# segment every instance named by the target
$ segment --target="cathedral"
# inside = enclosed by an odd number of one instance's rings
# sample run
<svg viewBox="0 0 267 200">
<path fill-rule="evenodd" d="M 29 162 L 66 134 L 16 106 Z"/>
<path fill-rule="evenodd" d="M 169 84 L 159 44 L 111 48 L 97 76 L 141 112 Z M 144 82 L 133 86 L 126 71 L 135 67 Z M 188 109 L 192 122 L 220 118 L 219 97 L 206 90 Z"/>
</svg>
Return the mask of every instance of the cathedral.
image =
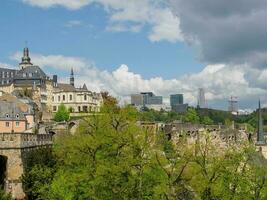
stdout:
<svg viewBox="0 0 267 200">
<path fill-rule="evenodd" d="M 23 55 L 19 64 L 19 69 L 0 68 L 0 92 L 11 94 L 18 96 L 26 96 L 32 99 L 38 106 L 41 111 L 45 112 L 52 113 L 57 111 L 60 104 L 64 104 L 71 112 L 75 116 L 80 113 L 95 112 L 99 112 L 102 102 L 102 97 L 100 93 L 96 93 L 88 90 L 86 85 L 84 83 L 83 87 L 75 87 L 74 72 L 71 68 L 69 83 L 58 83 L 57 75 L 55 75 L 51 78 L 48 76 L 46 74 L 39 66 L 32 64 L 31 59 L 29 54 L 29 50 L 26 46 L 23 50 Z"/>
</svg>

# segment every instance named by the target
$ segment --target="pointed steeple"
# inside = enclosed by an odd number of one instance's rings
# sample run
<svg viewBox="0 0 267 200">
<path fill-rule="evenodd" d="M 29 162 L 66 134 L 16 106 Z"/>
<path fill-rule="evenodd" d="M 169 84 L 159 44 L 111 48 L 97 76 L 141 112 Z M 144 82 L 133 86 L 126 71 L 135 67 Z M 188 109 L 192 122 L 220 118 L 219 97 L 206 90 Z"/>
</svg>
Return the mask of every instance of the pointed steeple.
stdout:
<svg viewBox="0 0 267 200">
<path fill-rule="evenodd" d="M 259 101 L 258 116 L 258 127 L 257 136 L 257 140 L 256 144 L 259 145 L 264 145 L 266 144 L 264 136 L 263 125 L 262 115 L 261 104 L 260 99 Z"/>
<path fill-rule="evenodd" d="M 25 47 L 23 50 L 23 55 L 21 63 L 19 64 L 21 67 L 23 69 L 29 66 L 32 66 L 31 59 L 29 56 L 29 51 L 28 47 Z"/>
<path fill-rule="evenodd" d="M 70 85 L 75 86 L 74 81 L 74 75 L 73 68 L 71 68 L 70 81 Z"/>
<path fill-rule="evenodd" d="M 82 88 L 82 89 L 87 91 L 88 90 L 86 84 L 84 84 Z"/>
</svg>

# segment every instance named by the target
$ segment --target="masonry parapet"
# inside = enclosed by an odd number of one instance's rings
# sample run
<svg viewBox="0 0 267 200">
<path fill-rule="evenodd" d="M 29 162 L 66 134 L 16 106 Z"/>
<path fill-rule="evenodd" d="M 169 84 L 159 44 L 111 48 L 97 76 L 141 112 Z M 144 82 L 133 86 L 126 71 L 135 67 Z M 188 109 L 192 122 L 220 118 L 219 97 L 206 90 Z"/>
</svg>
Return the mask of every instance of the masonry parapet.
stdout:
<svg viewBox="0 0 267 200">
<path fill-rule="evenodd" d="M 47 145 L 52 145 L 52 135 L 50 134 L 40 134 L 20 133 L 0 133 L 0 149 L 4 149 L 29 148 Z"/>
</svg>

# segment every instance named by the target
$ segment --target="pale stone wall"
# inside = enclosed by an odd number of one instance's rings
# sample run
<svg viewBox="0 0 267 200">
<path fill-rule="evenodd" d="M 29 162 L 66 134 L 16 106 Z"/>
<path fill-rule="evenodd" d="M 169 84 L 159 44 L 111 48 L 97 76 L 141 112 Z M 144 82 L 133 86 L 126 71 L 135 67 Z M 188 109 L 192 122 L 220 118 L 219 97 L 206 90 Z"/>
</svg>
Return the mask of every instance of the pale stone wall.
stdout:
<svg viewBox="0 0 267 200">
<path fill-rule="evenodd" d="M 26 115 L 25 118 L 26 116 L 27 124 L 28 124 L 27 129 L 33 128 L 35 123 L 34 120 L 34 116 L 32 115 Z"/>
<path fill-rule="evenodd" d="M 47 105 L 46 103 L 48 111 L 48 112 L 52 112 L 52 106 L 53 90 L 53 85 L 52 81 L 47 81 L 46 83 L 47 99 Z"/>
<path fill-rule="evenodd" d="M 6 93 L 11 94 L 14 90 L 14 84 L 10 84 L 12 85 L 2 86 L 0 86 L 0 90 Z"/>
<path fill-rule="evenodd" d="M 48 146 L 52 146 L 52 135 L 44 134 L 36 134 L 14 133 L 0 133 L 0 155 L 7 157 L 7 168 L 6 173 L 5 184 L 4 188 L 6 192 L 11 194 L 13 199 L 24 199 L 25 197 L 22 186 L 21 177 L 24 171 L 24 167 L 27 165 L 26 161 L 27 153 L 33 150 L 37 147 Z"/>
<path fill-rule="evenodd" d="M 6 173 L 5 190 L 7 193 L 11 193 L 13 199 L 14 198 L 21 199 L 25 198 L 25 195 L 22 188 L 21 177 L 23 173 L 23 163 L 22 158 L 21 149 L 13 149 L 9 150 L 0 150 L 0 154 L 5 156 L 8 158 L 7 161 L 7 169 Z"/>
</svg>

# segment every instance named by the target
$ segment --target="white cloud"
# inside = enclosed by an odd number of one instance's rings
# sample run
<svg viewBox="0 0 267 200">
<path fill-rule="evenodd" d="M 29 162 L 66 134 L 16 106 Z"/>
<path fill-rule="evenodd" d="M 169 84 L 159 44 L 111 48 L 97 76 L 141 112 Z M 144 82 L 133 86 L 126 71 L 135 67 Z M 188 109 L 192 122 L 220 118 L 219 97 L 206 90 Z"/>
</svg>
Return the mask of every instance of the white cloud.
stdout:
<svg viewBox="0 0 267 200">
<path fill-rule="evenodd" d="M 91 3 L 93 1 L 89 0 L 22 0 L 23 2 L 33 6 L 35 6 L 47 9 L 48 8 L 59 6 L 62 6 L 68 9 L 73 10 L 77 10 Z"/>
<path fill-rule="evenodd" d="M 0 61 L 0 68 L 5 68 L 14 69 L 17 68 L 12 65 L 5 63 L 1 63 Z"/>
<path fill-rule="evenodd" d="M 50 55 L 32 54 L 32 62 L 44 68 L 49 75 L 49 68 L 55 69 L 61 72 L 65 72 L 69 73 L 70 68 L 73 67 L 75 72 L 75 82 L 77 87 L 81 86 L 85 83 L 87 84 L 88 88 L 94 91 L 108 91 L 113 95 L 123 100 L 129 100 L 129 94 L 147 91 L 151 91 L 158 95 L 161 95 L 168 99 L 170 94 L 183 93 L 186 101 L 192 105 L 196 105 L 197 99 L 197 91 L 199 87 L 205 88 L 207 101 L 220 102 L 226 102 L 231 95 L 238 96 L 243 102 L 248 102 L 247 106 L 251 106 L 251 101 L 259 98 L 260 96 L 267 104 L 267 89 L 262 79 L 266 77 L 267 72 L 258 70 L 245 65 L 234 66 L 219 64 L 221 65 L 207 65 L 201 72 L 187 75 L 174 79 L 165 79 L 161 77 L 155 77 L 148 79 L 143 78 L 142 76 L 131 71 L 128 66 L 123 64 L 113 71 L 100 70 L 91 62 L 85 59 L 77 57 L 68 57 L 61 55 Z M 21 53 L 17 53 L 10 57 L 14 60 L 20 61 Z M 67 82 L 70 77 L 59 77 L 62 81 Z"/>
<path fill-rule="evenodd" d="M 180 22 L 178 18 L 174 16 L 170 9 L 164 5 L 162 0 L 23 0 L 23 2 L 30 5 L 39 7 L 47 9 L 52 7 L 61 6 L 66 8 L 70 10 L 77 10 L 89 5 L 96 3 L 102 5 L 103 7 L 109 15 L 109 22 L 106 30 L 114 32 L 140 32 L 145 25 L 152 27 L 148 34 L 149 41 L 156 42 L 164 40 L 171 42 L 183 41 L 183 36 L 180 30 Z M 70 25 L 78 25 L 75 20 L 75 24 L 71 23 Z"/>
<path fill-rule="evenodd" d="M 80 71 L 79 72 L 83 69 L 88 65 L 92 65 L 93 64 L 88 61 L 87 61 L 84 59 L 76 57 L 69 57 L 61 55 L 46 55 L 36 54 L 32 54 L 30 55 L 32 62 L 33 63 L 38 64 L 40 67 L 45 68 L 53 68 L 59 70 L 64 70 L 68 71 L 73 67 L 75 67 L 76 71 Z M 10 57 L 10 58 L 19 62 L 21 61 L 22 54 L 19 51 Z"/>
</svg>

